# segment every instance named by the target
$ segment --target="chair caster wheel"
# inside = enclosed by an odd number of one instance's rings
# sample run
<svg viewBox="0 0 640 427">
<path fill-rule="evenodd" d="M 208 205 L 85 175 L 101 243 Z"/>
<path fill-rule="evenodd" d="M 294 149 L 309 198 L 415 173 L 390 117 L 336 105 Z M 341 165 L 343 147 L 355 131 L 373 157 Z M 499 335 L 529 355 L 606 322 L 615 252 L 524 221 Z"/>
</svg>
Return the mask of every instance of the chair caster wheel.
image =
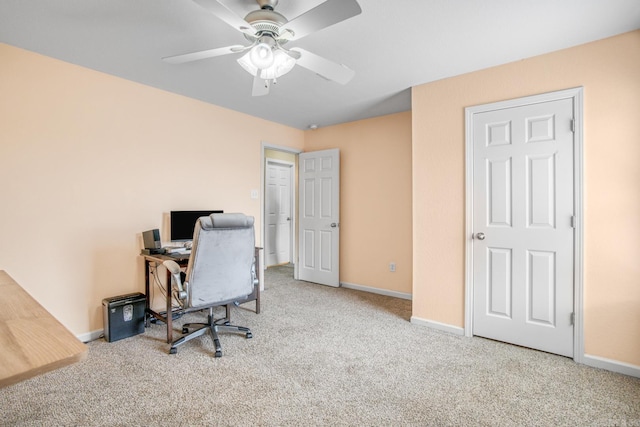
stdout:
<svg viewBox="0 0 640 427">
<path fill-rule="evenodd" d="M 215 357 L 217 358 L 222 357 L 222 352 L 220 351 L 216 351 L 215 353 Z"/>
<path fill-rule="evenodd" d="M 248 339 L 252 338 L 252 334 L 251 332 L 247 332 L 246 334 L 246 338 Z"/>
<path fill-rule="evenodd" d="M 177 352 L 177 348 L 173 347 L 171 347 L 169 351 L 169 354 L 176 354 Z"/>
<path fill-rule="evenodd" d="M 188 334 L 189 332 L 188 328 L 184 327 L 182 329 L 182 334 Z"/>
</svg>

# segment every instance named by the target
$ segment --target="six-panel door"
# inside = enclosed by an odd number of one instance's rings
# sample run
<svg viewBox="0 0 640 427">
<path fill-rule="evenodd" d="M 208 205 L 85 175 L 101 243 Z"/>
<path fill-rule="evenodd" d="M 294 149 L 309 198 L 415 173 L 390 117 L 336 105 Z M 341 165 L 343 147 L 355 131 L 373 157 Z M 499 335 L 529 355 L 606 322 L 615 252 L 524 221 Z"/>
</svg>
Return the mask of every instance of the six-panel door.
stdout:
<svg viewBox="0 0 640 427">
<path fill-rule="evenodd" d="M 572 100 L 565 99 L 474 114 L 473 122 L 474 178 L 473 209 L 473 290 L 473 334 L 567 356 L 573 356 L 573 237 L 572 218 L 574 214 Z"/>
<path fill-rule="evenodd" d="M 340 165 L 338 149 L 333 149 L 299 154 L 299 209 L 300 215 L 299 230 L 299 279 L 332 286 L 339 286 L 339 188 Z"/>
</svg>

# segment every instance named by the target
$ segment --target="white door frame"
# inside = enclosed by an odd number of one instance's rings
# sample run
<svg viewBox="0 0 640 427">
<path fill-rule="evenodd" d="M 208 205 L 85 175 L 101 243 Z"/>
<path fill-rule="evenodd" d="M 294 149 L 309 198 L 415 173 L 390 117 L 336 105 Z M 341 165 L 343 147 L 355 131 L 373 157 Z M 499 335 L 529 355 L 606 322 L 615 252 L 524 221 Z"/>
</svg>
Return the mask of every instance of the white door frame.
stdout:
<svg viewBox="0 0 640 427">
<path fill-rule="evenodd" d="M 271 164 L 290 168 L 290 176 L 289 180 L 290 194 L 289 193 L 290 201 L 289 224 L 290 231 L 289 240 L 289 259 L 295 266 L 295 258 L 293 250 L 295 249 L 295 222 L 294 215 L 295 209 L 293 205 L 298 199 L 294 197 L 295 189 L 295 178 L 296 174 L 295 163 L 288 161 L 270 158 L 265 158 L 265 165 Z M 264 243 L 266 251 L 267 240 L 266 239 L 266 223 L 263 227 L 265 238 Z M 265 187 L 265 209 L 266 207 L 266 197 L 267 192 Z M 264 213 L 266 219 L 266 212 L 265 214 Z"/>
<path fill-rule="evenodd" d="M 266 218 L 265 211 L 265 200 L 266 182 L 265 178 L 266 166 L 266 161 L 265 150 L 275 150 L 290 153 L 297 156 L 304 150 L 296 149 L 291 147 L 281 146 L 262 141 L 261 146 L 260 179 L 261 196 L 260 201 L 261 229 L 260 231 L 261 241 L 264 246 L 265 242 L 265 222 Z M 292 205 L 292 239 L 293 239 L 291 248 L 292 252 L 291 256 L 294 261 L 294 278 L 298 279 L 297 244 L 296 246 L 297 230 L 297 202 L 298 198 L 297 191 L 297 169 L 294 165 L 293 171 L 295 176 L 293 178 L 294 184 L 292 187 L 293 197 L 291 201 Z M 261 265 L 266 269 L 264 261 L 264 250 L 260 252 L 262 253 Z M 263 279 L 260 284 L 264 284 Z"/>
<path fill-rule="evenodd" d="M 583 280 L 583 226 L 584 222 L 583 203 L 583 87 L 579 87 L 570 89 L 471 107 L 465 109 L 465 172 L 466 178 L 465 251 L 465 336 L 469 337 L 473 335 L 473 247 L 472 241 L 473 229 L 473 118 L 475 114 L 498 109 L 504 109 L 569 98 L 573 100 L 574 116 L 574 201 L 576 219 L 574 241 L 574 362 L 583 363 L 584 357 Z"/>
</svg>

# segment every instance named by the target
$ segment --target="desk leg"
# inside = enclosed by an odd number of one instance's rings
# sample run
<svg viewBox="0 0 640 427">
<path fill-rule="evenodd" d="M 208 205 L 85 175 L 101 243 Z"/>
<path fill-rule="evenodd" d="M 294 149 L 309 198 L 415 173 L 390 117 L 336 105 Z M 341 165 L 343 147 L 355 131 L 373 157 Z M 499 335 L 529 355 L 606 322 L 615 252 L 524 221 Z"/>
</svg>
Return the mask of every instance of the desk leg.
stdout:
<svg viewBox="0 0 640 427">
<path fill-rule="evenodd" d="M 260 314 L 260 295 L 261 293 L 260 288 L 260 284 L 258 284 L 257 294 L 256 301 L 256 311 L 255 309 L 256 314 Z"/>
<path fill-rule="evenodd" d="M 166 310 L 164 315 L 153 310 L 152 305 L 150 277 L 151 275 L 149 271 L 150 263 L 154 261 L 155 265 L 154 274 L 155 280 L 159 280 L 158 273 L 159 275 L 158 267 L 164 259 L 150 256 L 145 258 L 145 291 L 146 295 L 145 324 L 148 327 L 152 316 L 157 320 L 165 322 L 167 329 L 167 342 L 172 344 L 173 338 L 172 285 L 171 274 L 167 269 L 166 274 Z"/>
<path fill-rule="evenodd" d="M 150 282 L 149 265 L 150 261 L 146 257 L 144 263 L 145 273 L 145 316 L 144 314 L 145 322 L 145 326 L 147 329 L 150 325 L 150 311 L 151 307 L 150 296 Z"/>
<path fill-rule="evenodd" d="M 166 301 L 166 315 L 167 337 L 167 343 L 172 343 L 173 339 L 173 334 L 172 319 L 173 315 L 172 308 L 172 285 L 171 274 L 167 269 L 166 276 L 167 282 L 166 286 L 167 290 Z"/>
<path fill-rule="evenodd" d="M 256 294 L 256 299 L 255 310 L 256 314 L 260 314 L 260 292 L 261 294 L 260 288 L 262 285 L 261 277 L 265 273 L 261 271 L 262 267 L 260 261 L 260 248 L 256 247 L 254 252 L 256 268 L 256 272 L 258 280 L 257 290 L 255 290 Z"/>
</svg>

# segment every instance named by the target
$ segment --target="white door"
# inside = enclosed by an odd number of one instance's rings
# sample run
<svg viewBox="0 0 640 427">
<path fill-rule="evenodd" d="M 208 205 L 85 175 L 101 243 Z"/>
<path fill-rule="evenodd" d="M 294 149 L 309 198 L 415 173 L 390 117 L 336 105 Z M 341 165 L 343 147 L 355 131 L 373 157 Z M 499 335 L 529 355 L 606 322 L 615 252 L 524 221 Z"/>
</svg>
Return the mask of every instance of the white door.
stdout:
<svg viewBox="0 0 640 427">
<path fill-rule="evenodd" d="M 337 287 L 339 283 L 339 189 L 340 164 L 338 149 L 326 150 L 299 154 L 299 252 L 298 275 L 301 280 Z"/>
<path fill-rule="evenodd" d="M 286 164 L 268 161 L 266 169 L 266 190 L 265 205 L 267 229 L 265 239 L 265 263 L 267 267 L 291 262 L 291 229 L 292 203 L 291 199 L 292 183 L 292 175 L 293 164 Z"/>
<path fill-rule="evenodd" d="M 572 129 L 574 115 L 572 98 L 556 100 L 474 114 L 472 121 L 473 155 L 473 334 L 566 356 L 573 357 L 574 245 L 574 137 Z"/>
</svg>

